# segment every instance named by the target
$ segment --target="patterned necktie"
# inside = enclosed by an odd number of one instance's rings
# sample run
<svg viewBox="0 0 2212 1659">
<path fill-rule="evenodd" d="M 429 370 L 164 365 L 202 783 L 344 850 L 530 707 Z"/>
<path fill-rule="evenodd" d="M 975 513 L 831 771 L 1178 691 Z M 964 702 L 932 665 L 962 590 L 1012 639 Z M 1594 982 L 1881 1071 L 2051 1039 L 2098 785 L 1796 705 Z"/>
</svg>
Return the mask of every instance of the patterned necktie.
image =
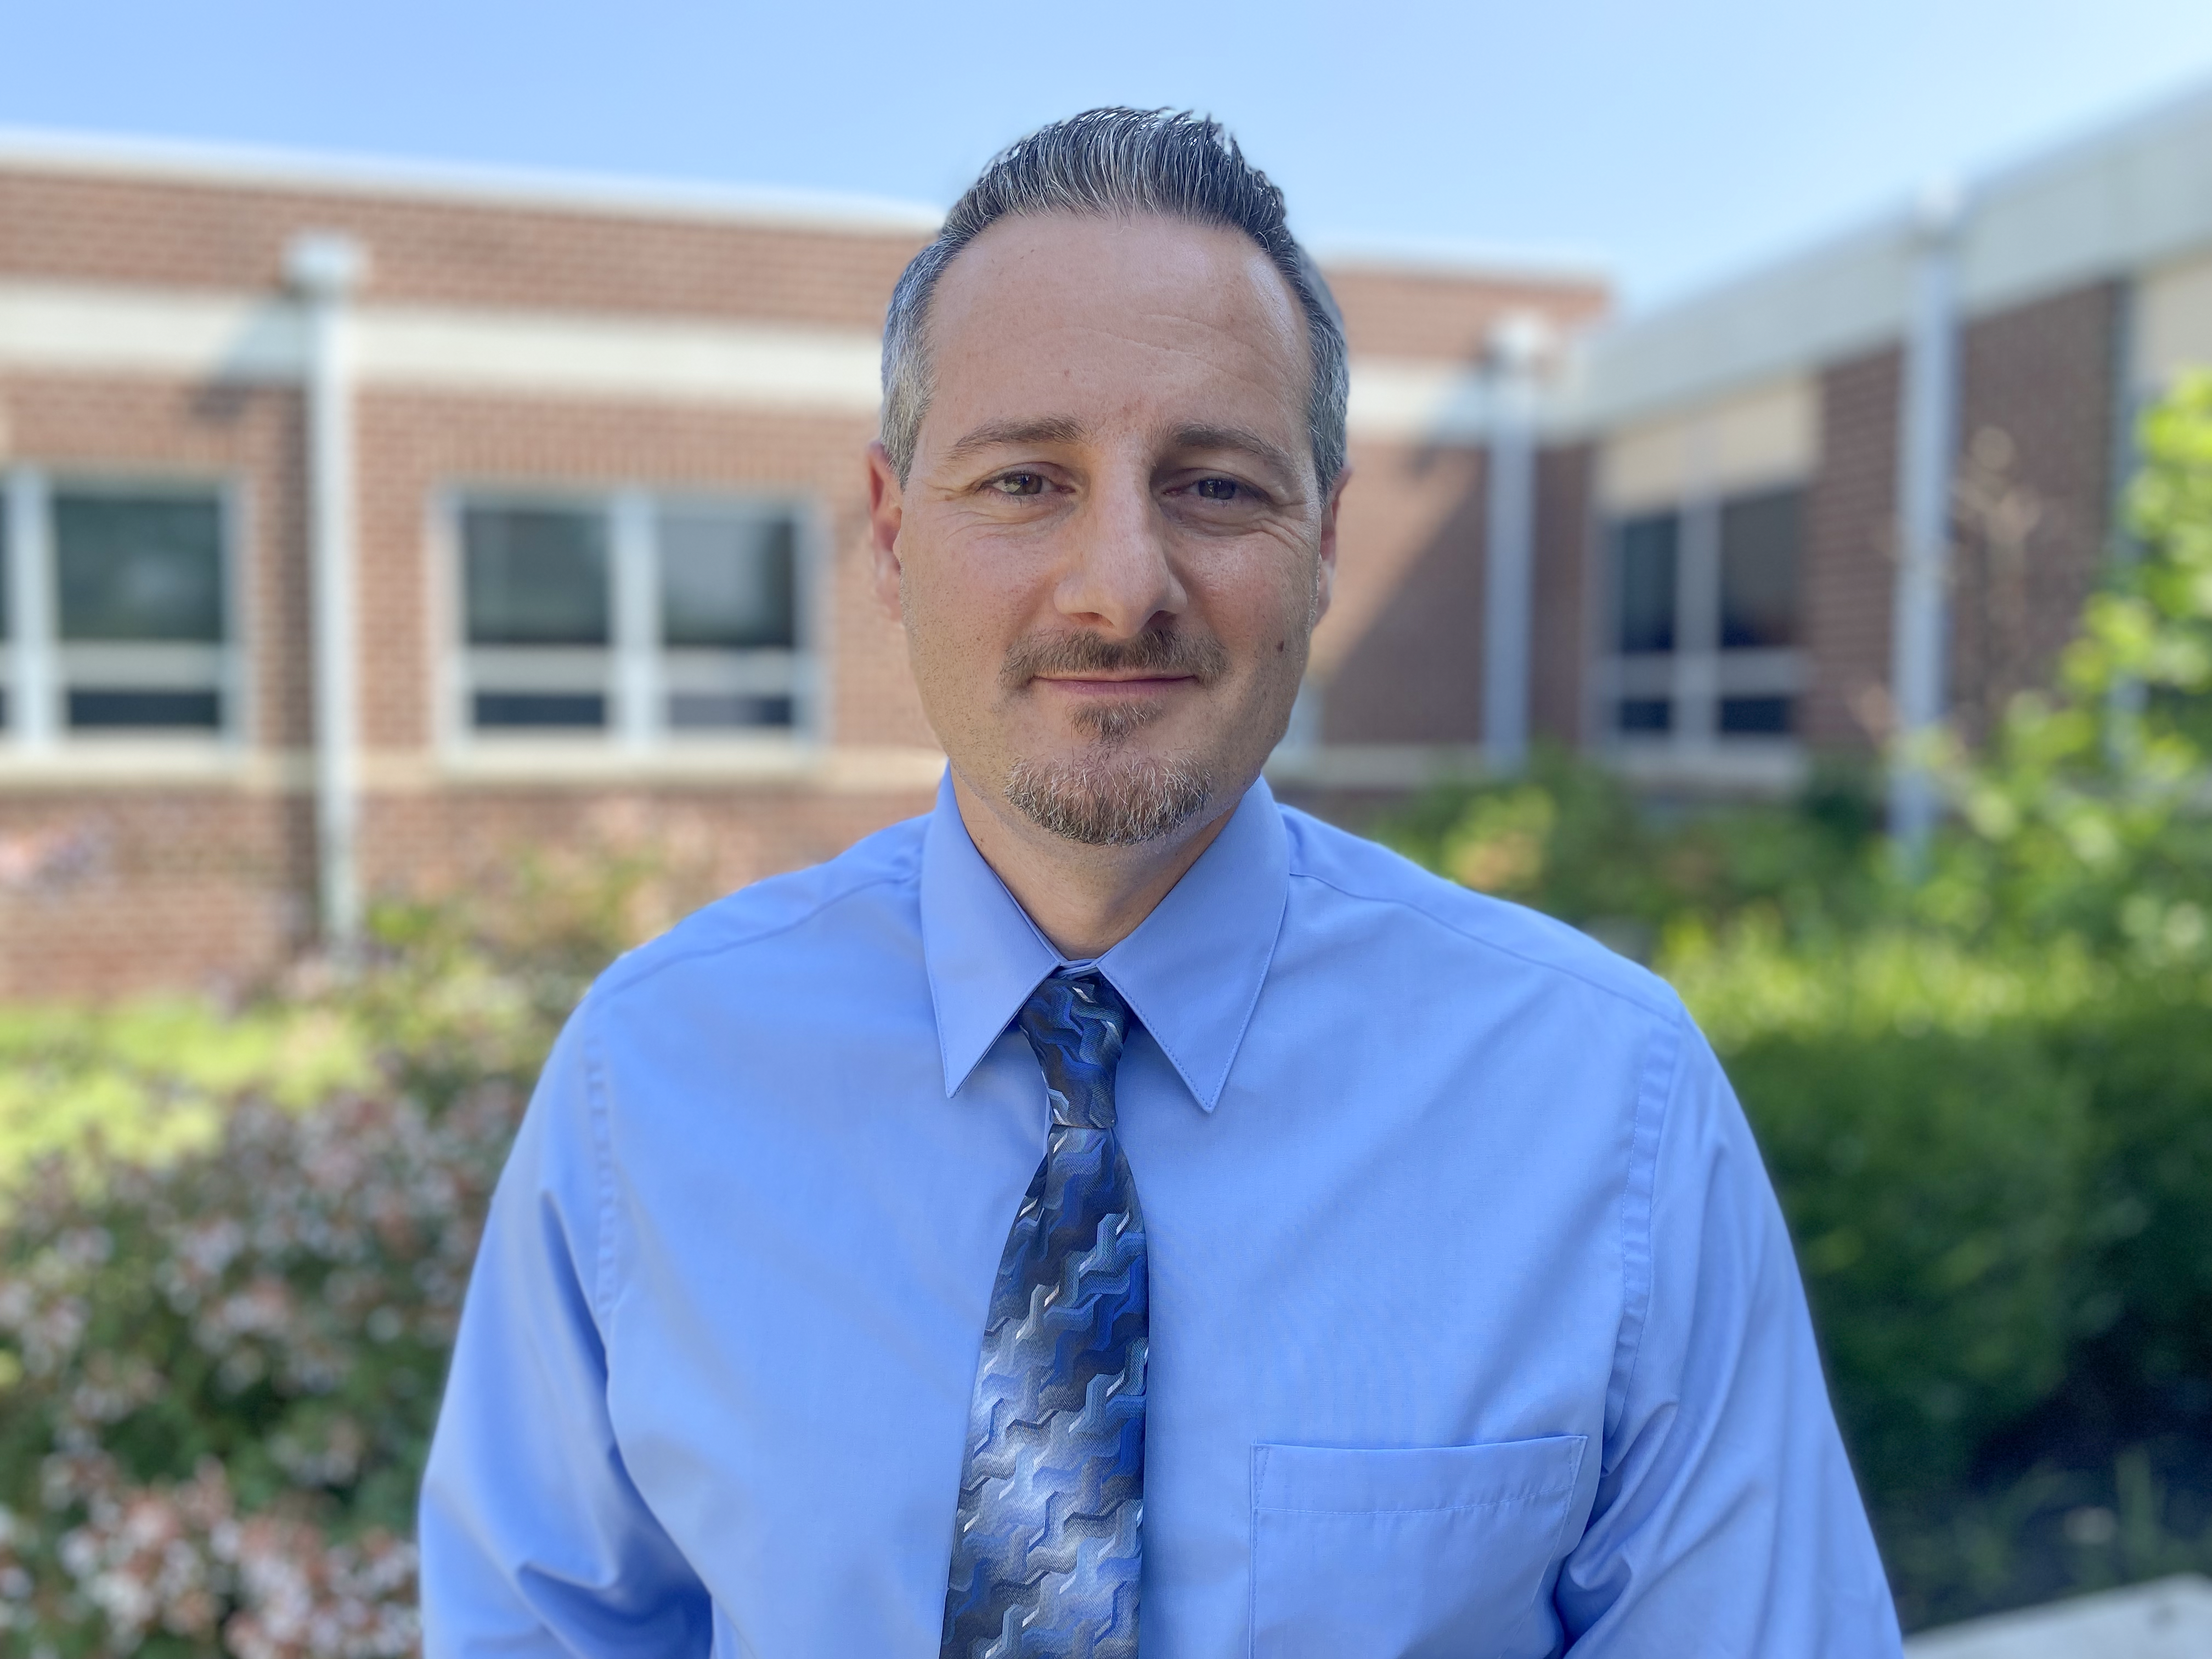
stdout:
<svg viewBox="0 0 2212 1659">
<path fill-rule="evenodd" d="M 1042 1067 L 1052 1112 L 1045 1155 L 1018 1212 L 998 1270 L 975 1386 L 944 1626 L 942 1659 L 1132 1659 L 1136 1655 L 1149 1299 L 1144 1225 L 1133 1182 L 1115 1133 L 1114 1076 L 1131 1017 L 1124 1002 L 1098 975 L 1053 975 L 1032 994 L 1017 1021 Z"/>
</svg>

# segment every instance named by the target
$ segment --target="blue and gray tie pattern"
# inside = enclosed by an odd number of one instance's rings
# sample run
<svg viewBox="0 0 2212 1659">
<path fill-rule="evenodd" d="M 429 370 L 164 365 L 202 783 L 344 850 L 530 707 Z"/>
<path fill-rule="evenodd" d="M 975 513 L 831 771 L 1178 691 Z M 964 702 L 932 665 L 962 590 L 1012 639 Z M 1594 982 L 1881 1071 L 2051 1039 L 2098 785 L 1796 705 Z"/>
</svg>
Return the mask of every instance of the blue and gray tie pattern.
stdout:
<svg viewBox="0 0 2212 1659">
<path fill-rule="evenodd" d="M 971 1408 L 944 1627 L 942 1659 L 1133 1659 L 1136 1656 L 1148 1324 L 1148 1285 L 1143 1219 L 1133 1179 L 1115 1132 L 1115 1074 L 1130 1018 L 1126 1004 L 1098 975 L 1054 975 L 1033 993 L 1017 1020 L 1044 1072 L 1052 1114 L 1045 1155 L 1014 1219 L 991 1300 Z"/>
</svg>

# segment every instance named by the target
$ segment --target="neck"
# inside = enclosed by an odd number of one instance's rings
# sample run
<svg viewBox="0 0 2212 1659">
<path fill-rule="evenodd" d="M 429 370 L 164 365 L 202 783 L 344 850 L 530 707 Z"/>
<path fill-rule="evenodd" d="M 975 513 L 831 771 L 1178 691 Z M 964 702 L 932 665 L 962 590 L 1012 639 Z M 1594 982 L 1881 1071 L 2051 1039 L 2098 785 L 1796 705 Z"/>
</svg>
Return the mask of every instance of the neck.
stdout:
<svg viewBox="0 0 2212 1659">
<path fill-rule="evenodd" d="M 1070 842 L 1037 828 L 1002 800 L 972 788 L 956 766 L 951 775 L 956 803 L 974 845 L 1034 923 L 1063 956 L 1079 962 L 1102 955 L 1137 927 L 1218 836 L 1241 798 L 1241 791 L 1200 823 L 1173 836 L 1127 847 L 1090 847 Z"/>
</svg>

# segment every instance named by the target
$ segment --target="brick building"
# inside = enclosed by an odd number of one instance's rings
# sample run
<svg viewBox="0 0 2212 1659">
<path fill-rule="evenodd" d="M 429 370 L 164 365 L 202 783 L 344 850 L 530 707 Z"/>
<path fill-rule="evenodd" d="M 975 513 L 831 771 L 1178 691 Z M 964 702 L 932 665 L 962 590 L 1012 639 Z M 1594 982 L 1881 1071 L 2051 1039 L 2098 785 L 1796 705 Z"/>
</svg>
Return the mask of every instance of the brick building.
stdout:
<svg viewBox="0 0 2212 1659">
<path fill-rule="evenodd" d="M 621 824 L 704 848 L 720 885 L 816 859 L 924 803 L 940 765 L 908 684 L 902 641 L 869 602 L 860 453 L 875 428 L 878 330 L 892 279 L 934 223 L 927 209 L 0 136 L 0 997 L 252 977 L 375 892 L 447 890 L 507 866 L 522 846 L 581 845 Z M 1326 261 L 1352 345 L 1352 460 L 1339 593 L 1273 776 L 1280 790 L 1334 808 L 1563 742 L 1672 792 L 1787 789 L 1822 750 L 1870 751 L 1888 732 L 1946 718 L 1978 731 L 2012 690 L 2042 678 L 2107 556 L 2133 411 L 2185 365 L 2212 362 L 2212 91 L 1871 224 L 1650 316 L 1608 321 L 1603 282 L 1585 272 L 1349 256 Z"/>
<path fill-rule="evenodd" d="M 1794 258 L 1589 337 L 1545 412 L 1548 464 L 1586 483 L 1587 528 L 1553 521 L 1534 545 L 1539 595 L 1585 571 L 1581 649 L 1559 649 L 1553 672 L 1580 666 L 1579 687 L 1537 703 L 1538 723 L 1557 737 L 1606 752 L 1636 775 L 1676 787 L 1784 787 L 1821 750 L 1868 750 L 1890 732 L 1946 719 L 1976 734 L 2014 691 L 2045 679 L 2115 540 L 2115 507 L 2130 469 L 2132 418 L 2184 367 L 2212 364 L 2212 88 L 1853 230 Z"/>
<path fill-rule="evenodd" d="M 708 848 L 720 885 L 814 860 L 925 804 L 941 764 L 910 689 L 902 641 L 869 598 L 860 454 L 876 423 L 878 331 L 891 283 L 935 218 L 901 204 L 663 189 L 15 136 L 0 154 L 0 997 L 252 979 L 378 892 L 447 890 L 507 866 L 522 846 L 586 841 L 616 819 Z M 1316 658 L 1336 696 L 1299 750 L 1370 783 L 1473 757 L 1471 615 L 1486 452 L 1468 392 L 1501 317 L 1534 318 L 1562 336 L 1603 311 L 1603 283 L 1588 274 L 1348 258 L 1330 266 L 1353 347 L 1352 457 L 1364 481 L 1346 512 L 1341 600 Z"/>
</svg>

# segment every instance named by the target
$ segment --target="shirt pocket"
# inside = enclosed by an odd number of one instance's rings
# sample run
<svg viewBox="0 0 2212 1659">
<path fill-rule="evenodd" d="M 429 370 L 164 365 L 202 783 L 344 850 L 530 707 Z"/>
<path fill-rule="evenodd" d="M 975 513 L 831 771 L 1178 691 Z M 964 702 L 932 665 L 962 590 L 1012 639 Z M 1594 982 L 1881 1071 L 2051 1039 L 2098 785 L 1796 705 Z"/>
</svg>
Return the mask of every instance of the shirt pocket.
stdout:
<svg viewBox="0 0 2212 1659">
<path fill-rule="evenodd" d="M 1587 1437 L 1578 1435 L 1444 1448 L 1403 1449 L 1346 1449 L 1261 1444 L 1252 1449 L 1252 1659 L 1536 1659 L 1556 1651 L 1559 1631 L 1545 1592 L 1574 1492 Z"/>
</svg>

